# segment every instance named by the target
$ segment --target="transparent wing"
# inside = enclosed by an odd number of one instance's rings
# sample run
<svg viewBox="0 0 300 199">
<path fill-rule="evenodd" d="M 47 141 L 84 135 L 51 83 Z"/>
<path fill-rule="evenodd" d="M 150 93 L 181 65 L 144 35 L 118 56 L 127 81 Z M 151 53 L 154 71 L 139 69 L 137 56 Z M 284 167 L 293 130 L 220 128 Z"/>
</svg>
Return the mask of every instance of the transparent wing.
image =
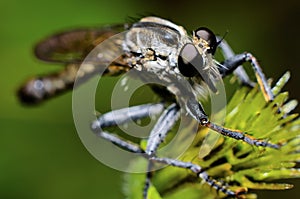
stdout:
<svg viewBox="0 0 300 199">
<path fill-rule="evenodd" d="M 77 29 L 61 32 L 48 37 L 41 41 L 35 46 L 34 51 L 36 57 L 44 61 L 50 62 L 67 63 L 81 62 L 94 47 L 108 38 L 124 30 L 125 25 L 115 25 L 113 26 L 109 26 L 98 28 L 93 28 Z"/>
<path fill-rule="evenodd" d="M 122 55 L 115 59 L 107 65 L 107 61 L 108 57 L 100 55 L 106 55 L 119 53 L 122 41 L 114 39 L 110 42 L 111 46 L 107 46 L 105 53 L 101 52 L 97 52 L 97 56 L 92 60 L 85 61 L 85 64 L 81 64 L 95 47 L 112 36 L 116 35 L 123 28 L 124 30 L 124 25 L 117 25 L 115 26 L 109 26 L 98 29 L 80 29 L 59 33 L 49 37 L 38 43 L 35 49 L 35 53 L 38 58 L 44 61 L 51 62 L 61 63 L 66 66 L 63 70 L 49 74 L 36 76 L 26 81 L 19 89 L 17 93 L 19 100 L 24 104 L 31 105 L 35 105 L 48 99 L 63 93 L 73 88 L 75 79 L 79 80 L 77 84 L 78 85 L 85 82 L 93 76 L 97 74 L 112 76 L 121 74 L 130 69 L 123 59 Z"/>
</svg>

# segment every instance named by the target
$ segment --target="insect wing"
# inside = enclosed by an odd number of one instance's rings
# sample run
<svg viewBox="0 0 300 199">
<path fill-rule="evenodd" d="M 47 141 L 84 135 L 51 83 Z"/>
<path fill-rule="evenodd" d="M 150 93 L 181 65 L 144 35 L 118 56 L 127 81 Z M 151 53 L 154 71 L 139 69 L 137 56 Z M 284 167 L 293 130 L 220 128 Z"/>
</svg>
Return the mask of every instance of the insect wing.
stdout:
<svg viewBox="0 0 300 199">
<path fill-rule="evenodd" d="M 34 50 L 36 57 L 44 61 L 50 62 L 65 63 L 80 63 L 87 55 L 93 48 L 103 41 L 116 34 L 124 30 L 125 25 L 116 25 L 112 26 L 108 26 L 100 28 L 94 28 L 76 29 L 55 34 L 39 42 L 36 46 Z"/>
<path fill-rule="evenodd" d="M 65 67 L 63 70 L 49 74 L 37 76 L 26 81 L 19 89 L 17 93 L 19 99 L 23 104 L 30 105 L 35 105 L 72 89 L 77 78 L 77 86 L 83 83 L 96 74 L 100 74 L 108 76 L 115 76 L 123 73 L 130 69 L 124 61 L 122 54 L 115 60 L 109 59 L 112 55 L 120 52 L 121 45 L 122 41 L 119 39 L 111 39 L 107 44 L 104 53 L 102 47 L 102 52 L 97 51 L 97 46 L 109 38 L 117 34 L 122 29 L 120 24 L 115 26 L 109 26 L 99 29 L 79 29 L 56 34 L 42 41 L 36 46 L 35 51 L 36 56 L 40 59 L 49 62 L 63 63 Z M 95 56 L 88 55 L 92 52 Z M 102 57 L 98 56 L 101 54 L 106 55 Z M 84 64 L 81 63 L 85 60 Z"/>
</svg>

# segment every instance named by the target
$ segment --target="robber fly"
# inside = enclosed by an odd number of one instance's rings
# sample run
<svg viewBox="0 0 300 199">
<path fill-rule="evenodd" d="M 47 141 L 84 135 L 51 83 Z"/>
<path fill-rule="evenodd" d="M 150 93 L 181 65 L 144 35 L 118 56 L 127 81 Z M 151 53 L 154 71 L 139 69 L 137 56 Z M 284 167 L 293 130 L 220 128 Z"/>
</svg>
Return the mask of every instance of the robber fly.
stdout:
<svg viewBox="0 0 300 199">
<path fill-rule="evenodd" d="M 130 152 L 137 153 L 149 160 L 149 164 L 158 163 L 189 169 L 205 182 L 216 189 L 221 191 L 230 196 L 235 196 L 239 194 L 224 186 L 208 176 L 199 165 L 163 157 L 157 157 L 156 153 L 161 143 L 178 120 L 180 111 L 184 111 L 201 125 L 231 138 L 245 142 L 251 145 L 268 147 L 277 149 L 281 146 L 266 141 L 254 138 L 241 131 L 229 129 L 218 125 L 210 121 L 197 97 L 199 88 L 204 82 L 212 92 L 218 92 L 214 82 L 218 77 L 224 77 L 233 73 L 245 84 L 252 86 L 253 84 L 241 66 L 245 62 L 250 62 L 256 76 L 257 81 L 266 100 L 271 101 L 274 97 L 263 73 L 253 54 L 247 52 L 239 54 L 234 54 L 229 46 L 224 40 L 217 37 L 210 29 L 203 27 L 196 29 L 190 36 L 184 28 L 164 19 L 156 17 L 144 17 L 138 22 L 131 24 L 103 27 L 99 29 L 81 29 L 57 34 L 40 42 L 35 49 L 35 53 L 38 58 L 44 61 L 62 63 L 67 65 L 62 72 L 31 79 L 19 89 L 18 94 L 22 102 L 29 104 L 36 104 L 72 88 L 77 75 L 83 83 L 102 69 L 100 62 L 103 57 L 99 56 L 99 62 L 84 69 L 81 75 L 76 74 L 83 60 L 92 49 L 108 38 L 122 31 L 127 30 L 121 40 L 116 41 L 118 47 L 122 49 L 123 55 L 114 61 L 104 70 L 103 75 L 114 76 L 133 70 L 139 74 L 139 78 L 146 82 L 153 78 L 164 87 L 152 85 L 154 92 L 170 103 L 158 103 L 135 106 L 127 109 L 114 110 L 101 116 L 91 124 L 92 131 L 99 136 Z M 142 149 L 139 145 L 134 144 L 103 130 L 108 127 L 126 123 L 131 120 L 141 119 L 162 112 L 157 122 L 151 131 L 147 143 L 146 149 Z M 220 63 L 213 58 L 217 48 L 221 48 L 226 59 Z M 148 173 L 144 191 L 144 198 L 147 198 L 151 175 Z M 113 47 L 106 50 L 114 53 Z M 112 115 L 118 115 L 117 119 Z"/>
</svg>

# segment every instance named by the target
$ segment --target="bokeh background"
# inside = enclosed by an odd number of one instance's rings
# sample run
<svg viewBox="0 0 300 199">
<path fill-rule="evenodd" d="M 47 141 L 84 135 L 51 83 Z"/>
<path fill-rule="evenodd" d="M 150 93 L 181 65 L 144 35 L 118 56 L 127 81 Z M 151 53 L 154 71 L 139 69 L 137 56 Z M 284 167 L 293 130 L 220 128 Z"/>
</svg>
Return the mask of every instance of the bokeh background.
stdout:
<svg viewBox="0 0 300 199">
<path fill-rule="evenodd" d="M 192 1 L 132 0 L 128 1 L 120 0 L 101 1 L 93 0 L 80 1 L 76 0 L 55 0 L 47 1 L 29 0 L 25 1 L 17 0 L 1 0 L 0 5 L 0 63 L 1 67 L 0 80 L 0 198 L 7 199 L 43 199 L 122 198 L 121 187 L 123 173 L 106 167 L 92 157 L 82 145 L 73 125 L 71 106 L 71 93 L 67 94 L 33 108 L 21 106 L 16 97 L 15 92 L 20 84 L 27 78 L 36 74 L 46 73 L 60 69 L 60 66 L 43 63 L 35 59 L 32 52 L 33 45 L 39 40 L 59 30 L 77 27 L 119 23 L 130 17 L 153 14 L 169 19 L 190 29 L 205 25 L 221 35 L 228 31 L 227 40 L 232 46 L 236 52 L 250 51 L 257 55 L 267 76 L 277 79 L 288 69 L 292 74 L 292 79 L 286 87 L 292 98 L 300 99 L 299 77 L 299 41 L 300 1 L 296 0 L 276 1 L 206 1 L 202 0 Z M 284 182 L 292 182 L 296 184 L 296 188 L 288 191 L 269 191 L 259 192 L 260 198 L 280 198 L 287 197 L 296 198 L 300 193 L 300 180 L 287 180 Z M 107 109 L 109 101 L 104 98 L 101 105 L 103 110 Z"/>
</svg>

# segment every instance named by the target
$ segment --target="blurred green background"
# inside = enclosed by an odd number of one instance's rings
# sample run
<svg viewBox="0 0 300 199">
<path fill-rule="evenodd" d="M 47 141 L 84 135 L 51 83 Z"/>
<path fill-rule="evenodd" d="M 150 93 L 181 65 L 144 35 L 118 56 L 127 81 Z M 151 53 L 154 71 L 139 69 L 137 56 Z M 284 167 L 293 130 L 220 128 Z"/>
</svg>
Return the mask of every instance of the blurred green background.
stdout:
<svg viewBox="0 0 300 199">
<path fill-rule="evenodd" d="M 18 102 L 15 92 L 19 85 L 27 78 L 34 75 L 57 70 L 60 66 L 42 63 L 35 59 L 32 52 L 33 45 L 39 40 L 59 30 L 75 27 L 90 26 L 101 24 L 110 24 L 123 22 L 128 16 L 136 17 L 140 15 L 154 14 L 169 19 L 190 29 L 205 26 L 222 35 L 228 30 L 227 40 L 237 52 L 249 51 L 254 53 L 259 59 L 267 76 L 277 79 L 287 70 L 291 70 L 292 78 L 287 87 L 292 98 L 299 99 L 299 43 L 300 0 L 290 0 L 273 2 L 261 1 L 170 1 L 154 0 L 150 1 L 134 0 L 127 1 L 117 0 L 104 1 L 90 0 L 83 1 L 75 0 L 69 0 L 61 1 L 57 0 L 47 1 L 30 0 L 26 1 L 16 0 L 1 0 L 0 5 L 0 63 L 1 67 L 0 78 L 1 99 L 0 97 L 0 198 L 7 199 L 21 198 L 26 199 L 43 199 L 116 198 L 122 198 L 121 187 L 122 173 L 106 167 L 93 158 L 82 145 L 74 128 L 71 109 L 71 93 L 64 95 L 34 108 L 23 107 Z M 259 192 L 261 198 L 281 198 L 289 196 L 294 198 L 300 194 L 300 180 L 287 180 L 284 182 L 294 182 L 298 186 L 292 190 L 284 192 L 274 191 Z M 108 102 L 104 96 L 102 107 L 105 111 Z"/>
</svg>

